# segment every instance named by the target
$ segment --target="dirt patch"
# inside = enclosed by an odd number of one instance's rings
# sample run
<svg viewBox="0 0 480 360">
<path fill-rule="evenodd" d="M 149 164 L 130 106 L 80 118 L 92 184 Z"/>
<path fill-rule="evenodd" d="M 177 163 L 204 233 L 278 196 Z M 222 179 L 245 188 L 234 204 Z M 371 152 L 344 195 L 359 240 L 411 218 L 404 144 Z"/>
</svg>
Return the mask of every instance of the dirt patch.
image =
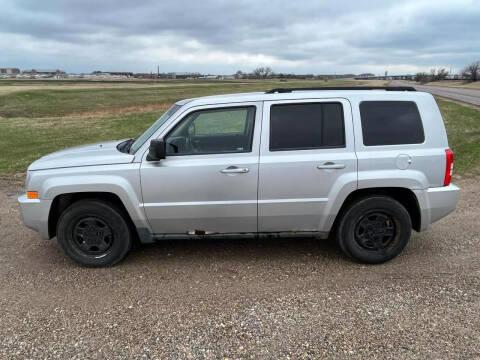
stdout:
<svg viewBox="0 0 480 360">
<path fill-rule="evenodd" d="M 480 184 L 478 180 L 466 179 L 457 182 L 462 189 L 459 207 L 454 213 L 434 225 L 430 231 L 414 235 L 402 255 L 387 264 L 368 266 L 351 262 L 330 242 L 307 239 L 259 240 L 169 241 L 135 250 L 118 266 L 106 269 L 87 269 L 79 267 L 64 257 L 55 241 L 41 241 L 39 236 L 22 225 L 16 200 L 15 180 L 0 188 L 0 358 L 11 359 L 36 358 L 84 358 L 211 359 L 338 358 L 398 359 L 417 358 L 467 359 L 480 357 L 480 223 Z"/>
</svg>

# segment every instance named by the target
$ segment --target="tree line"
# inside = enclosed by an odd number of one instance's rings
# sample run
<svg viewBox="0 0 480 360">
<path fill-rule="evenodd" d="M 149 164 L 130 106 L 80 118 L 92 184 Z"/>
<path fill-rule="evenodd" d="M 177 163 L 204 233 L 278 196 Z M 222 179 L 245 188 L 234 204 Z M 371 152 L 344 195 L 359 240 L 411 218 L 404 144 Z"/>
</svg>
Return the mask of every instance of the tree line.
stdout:
<svg viewBox="0 0 480 360">
<path fill-rule="evenodd" d="M 445 68 L 439 68 L 437 69 L 431 69 L 430 73 L 420 72 L 416 74 L 414 80 L 421 83 L 425 83 L 434 81 L 438 81 L 446 79 L 449 73 Z M 463 69 L 462 68 L 461 75 L 462 79 L 473 82 L 480 80 L 480 61 L 477 61 L 470 64 Z"/>
<path fill-rule="evenodd" d="M 444 68 L 432 68 L 429 73 L 425 72 L 419 72 L 414 76 L 414 80 L 421 83 L 444 80 L 448 78 L 449 72 Z M 273 70 L 269 67 L 258 67 L 250 73 L 245 73 L 239 70 L 235 74 L 235 78 L 239 79 L 244 78 L 250 78 L 263 79 L 275 77 L 282 74 L 275 74 Z M 473 82 L 480 80 L 480 61 L 475 61 L 461 70 L 461 79 Z"/>
<path fill-rule="evenodd" d="M 272 69 L 269 67 L 259 67 L 255 69 L 249 74 L 250 73 L 245 73 L 240 70 L 235 73 L 235 77 L 238 78 L 252 78 L 265 79 L 271 77 L 273 77 L 274 73 Z"/>
</svg>

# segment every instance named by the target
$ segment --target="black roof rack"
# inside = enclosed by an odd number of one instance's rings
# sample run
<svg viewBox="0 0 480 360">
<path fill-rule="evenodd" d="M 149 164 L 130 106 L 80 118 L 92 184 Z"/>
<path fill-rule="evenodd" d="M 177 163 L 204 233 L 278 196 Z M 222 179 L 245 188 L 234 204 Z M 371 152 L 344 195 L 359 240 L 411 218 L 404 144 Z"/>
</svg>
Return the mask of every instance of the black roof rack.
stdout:
<svg viewBox="0 0 480 360">
<path fill-rule="evenodd" d="M 269 90 L 265 92 L 266 94 L 283 93 L 289 93 L 295 91 L 314 91 L 321 90 L 325 91 L 332 90 L 374 90 L 397 91 L 416 91 L 414 87 L 406 86 L 398 86 L 394 87 L 384 86 L 353 86 L 347 87 L 322 87 L 288 88 L 276 88 Z"/>
</svg>

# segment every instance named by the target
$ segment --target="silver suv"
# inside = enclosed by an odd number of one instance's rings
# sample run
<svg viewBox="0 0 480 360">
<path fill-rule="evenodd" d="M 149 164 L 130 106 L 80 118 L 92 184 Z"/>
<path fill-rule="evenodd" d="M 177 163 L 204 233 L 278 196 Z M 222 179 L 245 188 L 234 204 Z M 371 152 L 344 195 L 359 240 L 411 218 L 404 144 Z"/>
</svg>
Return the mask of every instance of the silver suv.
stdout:
<svg viewBox="0 0 480 360">
<path fill-rule="evenodd" d="M 453 153 L 449 148 L 442 118 L 434 98 L 429 94 L 406 87 L 386 88 L 339 88 L 275 89 L 265 92 L 212 96 L 184 100 L 175 104 L 138 138 L 77 147 L 44 156 L 29 166 L 26 181 L 26 194 L 19 197 L 24 223 L 46 239 L 56 236 L 65 253 L 80 264 L 88 266 L 109 266 L 125 258 L 136 238 L 144 244 L 164 239 L 240 236 L 249 237 L 312 236 L 322 238 L 335 237 L 344 253 L 355 260 L 368 263 L 384 262 L 398 255 L 406 245 L 411 235 L 411 229 L 422 231 L 455 209 L 459 196 L 459 188 L 450 183 L 453 167 Z"/>
</svg>

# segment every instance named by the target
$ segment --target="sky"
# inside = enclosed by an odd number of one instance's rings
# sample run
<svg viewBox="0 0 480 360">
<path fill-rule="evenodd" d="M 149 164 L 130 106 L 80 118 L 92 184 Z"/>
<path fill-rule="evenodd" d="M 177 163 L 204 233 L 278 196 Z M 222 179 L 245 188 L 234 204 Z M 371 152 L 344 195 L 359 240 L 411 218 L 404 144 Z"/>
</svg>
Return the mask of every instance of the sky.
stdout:
<svg viewBox="0 0 480 360">
<path fill-rule="evenodd" d="M 238 70 L 249 72 L 259 66 L 268 66 L 278 73 L 340 74 L 345 73 L 403 74 L 429 70 L 435 67 L 444 67 L 456 73 L 466 65 L 480 59 L 480 0 L 349 0 L 322 1 L 318 0 L 199 0 L 195 1 L 147 0 L 128 1 L 124 0 L 0 0 L 0 67 L 61 69 L 70 72 L 115 71 L 156 72 L 159 65 L 160 72 L 195 72 L 217 74 L 232 74 Z"/>
</svg>

